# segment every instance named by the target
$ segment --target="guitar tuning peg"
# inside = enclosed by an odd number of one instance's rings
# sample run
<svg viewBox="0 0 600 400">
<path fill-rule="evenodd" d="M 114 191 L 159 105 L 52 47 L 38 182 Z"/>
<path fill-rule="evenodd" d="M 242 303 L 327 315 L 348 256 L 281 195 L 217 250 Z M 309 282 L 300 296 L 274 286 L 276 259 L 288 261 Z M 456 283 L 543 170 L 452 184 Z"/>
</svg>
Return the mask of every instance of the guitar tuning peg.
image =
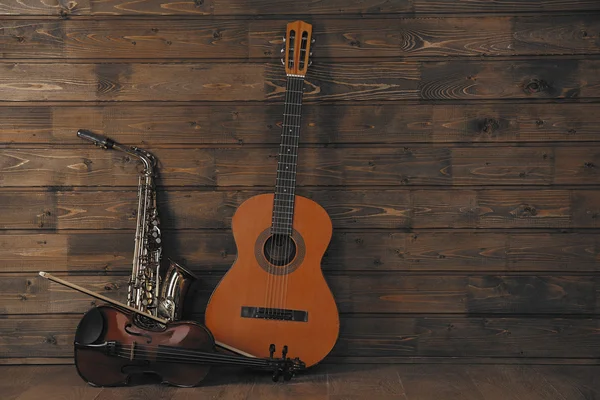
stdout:
<svg viewBox="0 0 600 400">
<path fill-rule="evenodd" d="M 312 57 L 313 55 L 313 54 L 311 51 L 309 54 L 309 57 Z"/>
<path fill-rule="evenodd" d="M 283 43 L 287 42 L 286 41 L 286 37 L 284 35 L 283 37 Z"/>
<path fill-rule="evenodd" d="M 280 59 L 280 60 L 283 66 L 284 64 L 285 66 L 285 62 L 283 58 Z"/>
<path fill-rule="evenodd" d="M 313 62 L 314 61 L 310 60 L 309 59 L 308 66 L 311 66 Z"/>
<path fill-rule="evenodd" d="M 314 44 L 316 40 L 317 39 L 313 38 L 311 40 L 311 44 Z"/>
<path fill-rule="evenodd" d="M 286 52 L 285 51 L 285 49 L 283 48 L 279 51 L 282 53 Z"/>
</svg>

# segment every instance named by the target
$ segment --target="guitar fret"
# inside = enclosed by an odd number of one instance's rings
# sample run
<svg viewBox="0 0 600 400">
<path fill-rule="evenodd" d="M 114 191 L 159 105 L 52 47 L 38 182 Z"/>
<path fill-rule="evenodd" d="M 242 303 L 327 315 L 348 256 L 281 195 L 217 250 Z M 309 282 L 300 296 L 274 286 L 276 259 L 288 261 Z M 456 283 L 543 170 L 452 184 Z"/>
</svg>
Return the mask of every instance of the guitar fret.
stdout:
<svg viewBox="0 0 600 400">
<path fill-rule="evenodd" d="M 289 234 L 293 233 L 291 228 L 294 211 L 296 177 L 297 163 L 301 117 L 300 111 L 302 103 L 302 96 L 304 92 L 303 85 L 304 77 L 297 78 L 288 77 L 288 84 L 285 95 L 285 108 L 284 108 L 280 147 L 278 155 L 277 176 L 275 188 L 275 194 L 273 206 L 273 217 L 271 231 L 272 233 Z"/>
</svg>

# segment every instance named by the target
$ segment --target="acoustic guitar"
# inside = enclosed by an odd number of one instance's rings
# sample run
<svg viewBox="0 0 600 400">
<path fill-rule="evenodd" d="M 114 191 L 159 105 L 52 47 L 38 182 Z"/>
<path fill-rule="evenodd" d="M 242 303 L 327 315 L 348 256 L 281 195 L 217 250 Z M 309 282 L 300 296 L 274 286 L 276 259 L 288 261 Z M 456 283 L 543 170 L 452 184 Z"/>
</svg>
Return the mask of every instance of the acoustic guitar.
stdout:
<svg viewBox="0 0 600 400">
<path fill-rule="evenodd" d="M 265 357 L 269 355 L 267 350 L 272 343 L 278 348 L 289 347 L 290 357 L 300 357 L 308 367 L 320 362 L 333 348 L 339 334 L 339 316 L 334 298 L 322 274 L 321 259 L 331 239 L 332 225 L 329 216 L 319 204 L 307 198 L 295 195 L 296 176 L 304 78 L 310 63 L 312 25 L 301 21 L 287 24 L 283 62 L 286 71 L 287 81 L 280 148 L 277 168 L 275 193 L 254 196 L 241 204 L 233 217 L 232 228 L 237 250 L 237 259 L 213 292 L 206 309 L 205 322 L 217 341 L 258 357 Z"/>
</svg>

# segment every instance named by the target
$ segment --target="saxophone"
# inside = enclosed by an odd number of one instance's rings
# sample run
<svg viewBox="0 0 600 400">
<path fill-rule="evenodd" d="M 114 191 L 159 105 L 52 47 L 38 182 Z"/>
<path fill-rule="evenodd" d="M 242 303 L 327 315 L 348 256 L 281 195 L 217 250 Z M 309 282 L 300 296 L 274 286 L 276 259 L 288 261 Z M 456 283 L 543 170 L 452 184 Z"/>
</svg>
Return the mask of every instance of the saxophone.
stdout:
<svg viewBox="0 0 600 400">
<path fill-rule="evenodd" d="M 125 146 L 106 137 L 82 129 L 77 132 L 77 136 L 105 149 L 115 149 L 126 153 L 139 159 L 142 163 L 144 168 L 139 177 L 138 192 L 138 206 L 132 274 L 129 283 L 127 305 L 141 311 L 169 321 L 174 321 L 180 319 L 185 295 L 190 285 L 196 278 L 194 274 L 170 259 L 169 267 L 161 283 L 160 268 L 162 248 L 162 241 L 156 202 L 155 178 L 156 158 L 150 153 L 140 148 Z"/>
</svg>

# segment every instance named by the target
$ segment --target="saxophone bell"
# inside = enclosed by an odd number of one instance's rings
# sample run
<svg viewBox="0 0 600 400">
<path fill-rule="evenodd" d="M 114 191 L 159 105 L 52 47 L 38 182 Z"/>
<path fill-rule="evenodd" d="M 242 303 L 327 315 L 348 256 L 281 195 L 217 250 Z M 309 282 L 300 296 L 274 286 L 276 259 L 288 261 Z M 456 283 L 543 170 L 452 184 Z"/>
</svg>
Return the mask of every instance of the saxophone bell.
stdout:
<svg viewBox="0 0 600 400">
<path fill-rule="evenodd" d="M 181 319 L 182 315 L 183 306 L 186 294 L 191 285 L 197 278 L 193 273 L 175 262 L 169 259 L 169 266 L 161 285 L 160 298 L 158 302 L 157 316 L 172 321 Z"/>
</svg>

